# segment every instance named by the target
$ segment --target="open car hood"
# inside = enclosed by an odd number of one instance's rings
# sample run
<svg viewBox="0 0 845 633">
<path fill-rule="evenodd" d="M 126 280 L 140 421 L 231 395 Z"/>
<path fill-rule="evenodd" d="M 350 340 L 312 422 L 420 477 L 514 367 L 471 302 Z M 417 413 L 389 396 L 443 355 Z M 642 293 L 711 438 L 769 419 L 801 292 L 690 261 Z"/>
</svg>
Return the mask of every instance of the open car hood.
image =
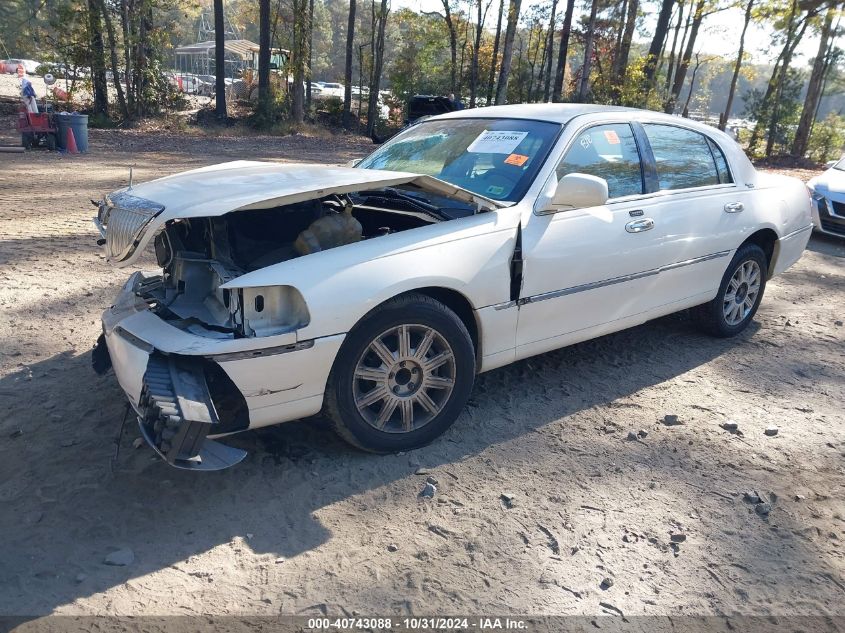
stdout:
<svg viewBox="0 0 845 633">
<path fill-rule="evenodd" d="M 271 208 L 305 201 L 330 195 L 370 190 L 409 184 L 431 193 L 446 196 L 482 209 L 493 210 L 502 204 L 430 176 L 412 173 L 307 164 L 283 164 L 254 161 L 234 161 L 183 172 L 113 192 L 102 200 L 96 223 L 104 239 L 107 259 L 118 267 L 130 265 L 136 260 L 149 242 L 169 221 L 186 218 L 213 217 L 237 211 Z"/>
</svg>

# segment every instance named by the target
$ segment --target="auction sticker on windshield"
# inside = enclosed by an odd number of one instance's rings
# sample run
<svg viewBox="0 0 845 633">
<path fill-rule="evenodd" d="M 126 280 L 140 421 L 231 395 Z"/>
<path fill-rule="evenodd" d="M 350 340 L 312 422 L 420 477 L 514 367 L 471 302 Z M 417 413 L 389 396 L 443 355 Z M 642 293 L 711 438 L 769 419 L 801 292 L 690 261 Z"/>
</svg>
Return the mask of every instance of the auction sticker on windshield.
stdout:
<svg viewBox="0 0 845 633">
<path fill-rule="evenodd" d="M 494 131 L 484 130 L 467 148 L 467 152 L 482 153 L 511 154 L 514 150 L 528 134 L 528 132 L 522 131 Z"/>
</svg>

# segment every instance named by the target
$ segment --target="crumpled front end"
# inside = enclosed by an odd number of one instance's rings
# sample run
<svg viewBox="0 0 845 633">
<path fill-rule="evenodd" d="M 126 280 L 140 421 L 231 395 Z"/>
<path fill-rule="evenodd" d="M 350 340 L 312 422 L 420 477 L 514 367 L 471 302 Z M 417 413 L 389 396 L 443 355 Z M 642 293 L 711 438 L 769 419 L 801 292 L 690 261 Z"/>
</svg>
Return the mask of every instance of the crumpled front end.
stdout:
<svg viewBox="0 0 845 633">
<path fill-rule="evenodd" d="M 172 466 L 196 470 L 216 470 L 234 465 L 246 457 L 246 452 L 226 446 L 212 439 L 248 429 L 296 419 L 317 413 L 321 408 L 326 379 L 342 336 L 297 343 L 294 336 L 289 342 L 265 347 L 251 347 L 255 339 L 233 339 L 208 337 L 177 328 L 155 314 L 154 291 L 161 278 L 157 275 L 139 272 L 132 275 L 119 294 L 114 305 L 102 314 L 103 331 L 92 357 L 95 370 L 102 374 L 111 366 L 137 417 L 142 434 L 149 444 Z"/>
</svg>

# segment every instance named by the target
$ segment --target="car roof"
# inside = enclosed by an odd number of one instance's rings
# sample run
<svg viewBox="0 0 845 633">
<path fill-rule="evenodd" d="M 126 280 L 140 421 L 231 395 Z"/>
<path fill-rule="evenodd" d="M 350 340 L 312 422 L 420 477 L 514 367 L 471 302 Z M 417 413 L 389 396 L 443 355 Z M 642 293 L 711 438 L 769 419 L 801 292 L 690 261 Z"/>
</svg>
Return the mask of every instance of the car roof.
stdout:
<svg viewBox="0 0 845 633">
<path fill-rule="evenodd" d="M 519 104 L 492 106 L 460 110 L 431 117 L 436 119 L 457 118 L 504 118 L 536 120 L 564 124 L 579 116 L 593 114 L 610 113 L 624 115 L 620 118 L 628 119 L 640 118 L 650 120 L 678 124 L 703 131 L 715 131 L 717 128 L 688 119 L 651 110 L 596 104 L 549 103 L 539 104 Z"/>
</svg>

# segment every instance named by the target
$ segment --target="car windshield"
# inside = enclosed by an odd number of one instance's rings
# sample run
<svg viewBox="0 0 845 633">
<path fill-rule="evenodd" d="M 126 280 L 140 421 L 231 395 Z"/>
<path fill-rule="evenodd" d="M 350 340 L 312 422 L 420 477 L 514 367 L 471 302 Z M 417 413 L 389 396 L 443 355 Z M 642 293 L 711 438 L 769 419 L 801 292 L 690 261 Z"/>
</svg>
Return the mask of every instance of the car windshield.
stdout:
<svg viewBox="0 0 845 633">
<path fill-rule="evenodd" d="M 359 164 L 359 168 L 401 171 L 430 175 L 483 196 L 502 202 L 516 202 L 522 198 L 549 152 L 561 128 L 559 124 L 529 120 L 507 119 L 480 119 L 462 118 L 425 121 L 409 128 L 386 143 Z"/>
<path fill-rule="evenodd" d="M 842 157 L 842 158 L 833 165 L 833 168 L 838 170 L 845 171 L 845 156 Z"/>
</svg>

